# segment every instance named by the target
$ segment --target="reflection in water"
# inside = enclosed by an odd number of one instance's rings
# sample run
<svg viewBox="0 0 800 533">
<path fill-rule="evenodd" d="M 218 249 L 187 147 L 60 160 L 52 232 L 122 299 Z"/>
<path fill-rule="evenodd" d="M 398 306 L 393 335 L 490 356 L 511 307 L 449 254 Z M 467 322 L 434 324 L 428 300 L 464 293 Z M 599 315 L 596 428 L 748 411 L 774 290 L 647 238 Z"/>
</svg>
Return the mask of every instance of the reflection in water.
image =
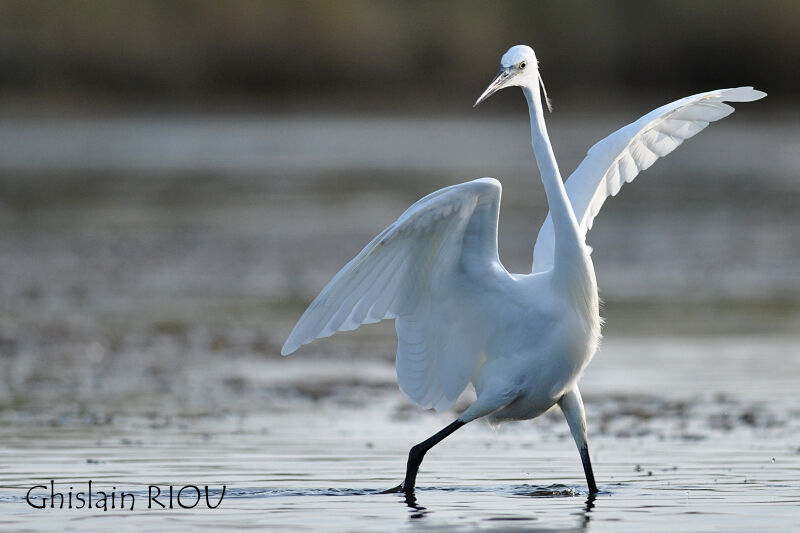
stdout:
<svg viewBox="0 0 800 533">
<path fill-rule="evenodd" d="M 585 531 L 588 525 L 591 518 L 590 514 L 595 506 L 595 501 L 598 495 L 592 493 L 587 496 L 584 507 L 581 517 L 580 525 L 578 529 L 580 531 Z"/>
<path fill-rule="evenodd" d="M 417 501 L 416 494 L 412 492 L 413 493 L 404 493 L 404 502 L 410 508 L 409 518 L 413 520 L 423 518 L 427 514 L 426 511 L 427 508 L 419 505 Z"/>
<path fill-rule="evenodd" d="M 570 527 L 554 529 L 549 527 L 529 526 L 522 527 L 518 523 L 530 520 L 536 520 L 536 516 L 510 516 L 503 514 L 509 512 L 507 507 L 501 507 L 495 510 L 501 516 L 490 516 L 484 519 L 493 522 L 515 522 L 513 530 L 544 533 L 548 532 L 561 531 L 572 533 L 579 533 L 587 531 L 592 512 L 596 505 L 597 494 L 589 494 L 586 498 L 584 505 L 575 515 L 579 518 L 575 527 Z M 436 511 L 420 504 L 416 492 L 412 493 L 403 493 L 401 501 L 409 510 L 408 519 L 413 520 L 419 520 Z M 570 493 L 560 488 L 554 489 L 550 487 L 540 487 L 527 493 L 529 497 L 538 498 L 570 497 L 580 494 L 572 488 Z M 486 493 L 501 494 L 508 491 L 496 488 L 460 487 L 456 489 L 434 489 L 446 493 L 460 493 L 464 492 L 474 494 Z M 517 489 L 511 489 L 510 494 L 521 494 Z M 520 511 L 524 504 L 515 507 L 516 511 Z M 503 527 L 502 531 L 509 531 L 508 527 Z M 492 512 L 489 508 L 485 512 Z M 386 494 L 384 491 L 378 494 Z"/>
</svg>

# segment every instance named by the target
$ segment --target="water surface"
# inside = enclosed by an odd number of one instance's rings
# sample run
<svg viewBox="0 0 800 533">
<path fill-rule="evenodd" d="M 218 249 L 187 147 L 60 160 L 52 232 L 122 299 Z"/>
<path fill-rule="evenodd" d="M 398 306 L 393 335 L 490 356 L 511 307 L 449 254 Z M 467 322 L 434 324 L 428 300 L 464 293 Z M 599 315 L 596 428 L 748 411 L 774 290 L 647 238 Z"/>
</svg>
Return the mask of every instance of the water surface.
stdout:
<svg viewBox="0 0 800 533">
<path fill-rule="evenodd" d="M 407 449 L 449 423 L 456 414 L 421 412 L 399 394 L 393 373 L 394 331 L 389 322 L 317 342 L 287 360 L 277 356 L 280 346 L 304 307 L 336 270 L 419 196 L 443 186 L 488 174 L 502 179 L 501 256 L 510 270 L 525 271 L 546 203 L 528 152 L 526 123 L 518 118 L 394 117 L 217 117 L 177 116 L 45 118 L 0 117 L 0 408 L 0 525 L 8 529 L 104 531 L 113 528 L 328 530 L 731 531 L 800 529 L 800 413 L 797 386 L 800 376 L 800 233 L 797 125 L 755 122 L 736 113 L 656 165 L 606 205 L 589 237 L 608 320 L 601 350 L 583 378 L 593 463 L 602 494 L 588 498 L 577 452 L 559 412 L 494 430 L 477 421 L 436 446 L 423 463 L 416 500 L 378 492 L 401 481 Z M 51 481 L 63 492 L 93 487 L 134 493 L 135 510 L 34 509 L 24 501 L 28 488 Z M 566 175 L 588 145 L 636 115 L 581 119 L 552 117 L 551 133 Z M 210 485 L 212 501 L 227 489 L 218 509 L 147 509 L 148 486 Z M 468 393 L 455 407 L 468 406 Z"/>
</svg>

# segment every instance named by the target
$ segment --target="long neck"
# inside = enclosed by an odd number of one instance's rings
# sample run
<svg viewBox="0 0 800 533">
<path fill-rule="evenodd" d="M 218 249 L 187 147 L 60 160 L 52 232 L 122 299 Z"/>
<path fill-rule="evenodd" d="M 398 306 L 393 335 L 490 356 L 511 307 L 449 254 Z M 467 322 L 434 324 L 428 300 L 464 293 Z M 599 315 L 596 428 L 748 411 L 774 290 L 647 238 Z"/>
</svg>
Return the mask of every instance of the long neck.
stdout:
<svg viewBox="0 0 800 533">
<path fill-rule="evenodd" d="M 537 88 L 522 87 L 528 104 L 530 117 L 532 146 L 544 187 L 556 236 L 556 246 L 559 247 L 559 240 L 564 241 L 564 236 L 570 245 L 577 241 L 579 233 L 577 222 L 563 183 L 546 129 L 540 93 Z"/>
</svg>

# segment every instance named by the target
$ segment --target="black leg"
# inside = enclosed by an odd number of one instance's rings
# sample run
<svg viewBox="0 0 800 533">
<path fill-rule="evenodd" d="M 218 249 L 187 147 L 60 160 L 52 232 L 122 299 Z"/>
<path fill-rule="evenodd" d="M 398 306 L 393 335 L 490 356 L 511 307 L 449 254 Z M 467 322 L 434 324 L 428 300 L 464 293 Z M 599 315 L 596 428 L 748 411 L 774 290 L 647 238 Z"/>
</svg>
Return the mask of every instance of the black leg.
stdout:
<svg viewBox="0 0 800 533">
<path fill-rule="evenodd" d="M 588 445 L 584 445 L 584 446 L 580 448 L 580 453 L 590 494 L 596 494 L 598 491 L 595 481 L 590 459 L 588 448 Z"/>
<path fill-rule="evenodd" d="M 414 492 L 415 483 L 419 467 L 426 453 L 433 447 L 465 424 L 464 422 L 457 420 L 452 423 L 428 439 L 412 447 L 409 453 L 407 465 L 407 469 L 404 482 L 400 485 L 383 492 L 387 493 L 398 492 L 404 492 L 409 495 Z"/>
</svg>

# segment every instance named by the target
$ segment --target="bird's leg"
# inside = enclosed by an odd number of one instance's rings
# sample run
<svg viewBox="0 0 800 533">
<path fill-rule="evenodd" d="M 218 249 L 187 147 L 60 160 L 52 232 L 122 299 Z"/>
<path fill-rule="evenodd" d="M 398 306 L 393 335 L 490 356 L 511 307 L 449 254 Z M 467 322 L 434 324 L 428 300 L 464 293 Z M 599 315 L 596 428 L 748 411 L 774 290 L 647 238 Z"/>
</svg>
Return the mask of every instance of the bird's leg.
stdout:
<svg viewBox="0 0 800 533">
<path fill-rule="evenodd" d="M 598 490 L 596 485 L 589 455 L 586 425 L 584 407 L 580 393 L 576 385 L 573 389 L 566 393 L 558 402 L 564 414 L 569 426 L 574 439 L 579 450 L 590 494 L 596 494 Z"/>
<path fill-rule="evenodd" d="M 587 482 L 589 489 L 590 494 L 593 495 L 598 492 L 591 464 L 588 448 L 588 444 L 585 443 L 580 449 L 580 453 Z"/>
<path fill-rule="evenodd" d="M 418 470 L 425 455 L 429 450 L 465 424 L 466 423 L 458 419 L 428 439 L 412 447 L 409 453 L 405 478 L 403 484 L 383 492 L 385 493 L 400 492 L 404 492 L 409 495 L 414 492 L 415 483 Z"/>
</svg>

